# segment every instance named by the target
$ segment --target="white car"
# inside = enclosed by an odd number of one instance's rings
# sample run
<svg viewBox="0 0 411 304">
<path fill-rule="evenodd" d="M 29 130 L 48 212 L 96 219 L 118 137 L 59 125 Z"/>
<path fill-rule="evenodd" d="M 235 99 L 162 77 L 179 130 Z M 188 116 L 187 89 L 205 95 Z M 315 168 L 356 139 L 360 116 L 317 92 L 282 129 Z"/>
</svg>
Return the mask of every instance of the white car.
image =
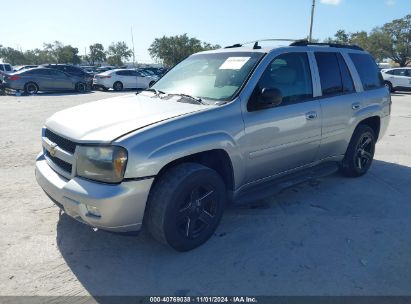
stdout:
<svg viewBox="0 0 411 304">
<path fill-rule="evenodd" d="M 10 64 L 6 63 L 4 63 L 0 62 L 0 84 L 3 80 L 4 76 L 5 75 L 13 72 L 13 68 Z"/>
<path fill-rule="evenodd" d="M 411 68 L 393 68 L 391 69 L 385 69 L 381 70 L 381 73 L 383 77 L 384 81 L 385 84 L 390 91 L 391 92 L 393 92 L 397 90 L 411 90 Z"/>
<path fill-rule="evenodd" d="M 157 79 L 153 77 L 148 76 L 144 75 L 140 72 L 133 69 L 114 69 L 95 75 L 93 81 L 93 86 L 97 88 L 102 88 L 103 90 L 107 90 L 112 87 L 116 91 L 120 91 L 124 89 L 145 89 L 149 87 L 155 83 Z"/>
</svg>

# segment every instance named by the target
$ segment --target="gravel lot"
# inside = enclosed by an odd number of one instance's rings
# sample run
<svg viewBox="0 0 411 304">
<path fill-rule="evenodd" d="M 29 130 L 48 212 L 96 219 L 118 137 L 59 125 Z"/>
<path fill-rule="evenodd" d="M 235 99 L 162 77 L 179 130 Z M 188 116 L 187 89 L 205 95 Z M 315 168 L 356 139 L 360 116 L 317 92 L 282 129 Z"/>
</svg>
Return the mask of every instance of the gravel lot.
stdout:
<svg viewBox="0 0 411 304">
<path fill-rule="evenodd" d="M 362 178 L 348 179 L 335 174 L 293 187 L 252 207 L 232 207 L 228 209 L 214 237 L 202 247 L 188 253 L 177 253 L 155 242 L 144 231 L 138 236 L 123 236 L 92 229 L 65 216 L 51 203 L 34 179 L 34 160 L 40 149 L 40 129 L 46 118 L 58 110 L 91 101 L 118 95 L 110 92 L 93 92 L 86 94 L 46 94 L 24 97 L 0 96 L 0 209 L 0 295 L 240 295 L 411 295 L 411 94 L 403 93 L 393 95 L 392 121 L 385 137 L 377 146 L 376 159 L 369 173 Z"/>
</svg>

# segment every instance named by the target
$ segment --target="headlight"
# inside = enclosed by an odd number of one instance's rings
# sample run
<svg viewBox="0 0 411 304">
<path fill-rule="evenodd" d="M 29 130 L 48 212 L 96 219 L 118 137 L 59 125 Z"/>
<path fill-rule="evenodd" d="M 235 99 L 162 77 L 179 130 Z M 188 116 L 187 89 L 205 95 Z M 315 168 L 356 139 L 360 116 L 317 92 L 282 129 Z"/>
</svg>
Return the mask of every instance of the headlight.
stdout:
<svg viewBox="0 0 411 304">
<path fill-rule="evenodd" d="M 118 146 L 79 146 L 77 152 L 77 175 L 90 179 L 110 183 L 117 183 L 122 181 L 127 163 L 127 150 Z"/>
</svg>

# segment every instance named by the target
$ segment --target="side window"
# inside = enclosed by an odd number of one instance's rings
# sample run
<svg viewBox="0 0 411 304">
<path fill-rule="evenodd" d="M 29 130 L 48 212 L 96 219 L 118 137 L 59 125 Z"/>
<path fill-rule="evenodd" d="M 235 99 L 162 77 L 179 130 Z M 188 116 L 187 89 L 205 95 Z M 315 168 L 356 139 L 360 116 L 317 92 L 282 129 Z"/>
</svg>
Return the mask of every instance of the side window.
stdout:
<svg viewBox="0 0 411 304">
<path fill-rule="evenodd" d="M 13 70 L 11 66 L 12 65 L 5 65 L 5 71 L 8 71 L 9 72 Z"/>
<path fill-rule="evenodd" d="M 40 69 L 33 71 L 34 73 L 32 74 L 37 75 L 48 76 L 50 75 L 48 69 Z"/>
<path fill-rule="evenodd" d="M 392 70 L 394 71 L 394 75 L 399 76 L 406 76 L 406 70 L 404 69 L 395 69 L 397 70 Z"/>
<path fill-rule="evenodd" d="M 126 76 L 126 72 L 125 74 L 126 71 L 117 71 L 116 74 L 120 76 Z"/>
<path fill-rule="evenodd" d="M 378 68 L 376 63 L 372 57 L 368 54 L 354 53 L 350 53 L 349 55 L 352 60 L 361 80 L 364 90 L 370 90 L 380 88 L 384 86 L 383 78 Z"/>
<path fill-rule="evenodd" d="M 341 75 L 338 60 L 335 52 L 316 52 L 315 55 L 319 72 L 321 82 L 322 94 L 324 96 L 329 96 L 338 95 L 343 93 L 343 87 Z"/>
<path fill-rule="evenodd" d="M 349 70 L 343 57 L 340 53 L 337 53 L 337 57 L 340 69 L 343 87 L 343 93 L 350 93 L 355 92 L 354 84 Z"/>
<path fill-rule="evenodd" d="M 407 72 L 406 76 L 411 77 L 411 69 L 408 69 L 406 70 Z"/>
<path fill-rule="evenodd" d="M 257 85 L 255 92 L 260 93 L 263 88 L 277 89 L 281 92 L 283 100 L 281 105 L 291 104 L 305 101 L 313 97 L 312 81 L 310 68 L 308 58 L 306 53 L 287 53 L 278 56 L 273 60 L 264 72 Z"/>
<path fill-rule="evenodd" d="M 394 70 L 390 70 L 388 71 L 384 72 L 387 74 L 394 75 Z"/>
</svg>

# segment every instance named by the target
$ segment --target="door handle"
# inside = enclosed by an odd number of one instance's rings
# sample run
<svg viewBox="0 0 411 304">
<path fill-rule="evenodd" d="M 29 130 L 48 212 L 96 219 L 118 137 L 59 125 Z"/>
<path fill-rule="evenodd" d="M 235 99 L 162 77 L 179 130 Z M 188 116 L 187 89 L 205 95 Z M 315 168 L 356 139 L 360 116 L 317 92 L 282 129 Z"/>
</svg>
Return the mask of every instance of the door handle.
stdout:
<svg viewBox="0 0 411 304">
<path fill-rule="evenodd" d="M 355 110 L 356 110 L 360 108 L 360 103 L 353 103 L 352 105 L 352 109 Z"/>
<path fill-rule="evenodd" d="M 305 115 L 305 116 L 307 120 L 312 120 L 317 118 L 317 113 L 314 111 L 310 111 L 312 112 L 307 112 Z"/>
</svg>

